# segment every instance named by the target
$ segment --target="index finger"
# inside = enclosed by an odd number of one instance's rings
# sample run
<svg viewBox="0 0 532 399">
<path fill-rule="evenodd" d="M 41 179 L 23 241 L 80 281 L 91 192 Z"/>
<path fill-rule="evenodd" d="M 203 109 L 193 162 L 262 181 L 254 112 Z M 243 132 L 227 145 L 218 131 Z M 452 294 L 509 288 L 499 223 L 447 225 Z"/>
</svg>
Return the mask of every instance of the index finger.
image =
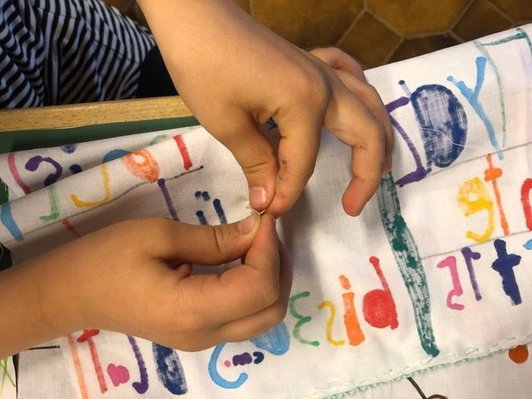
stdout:
<svg viewBox="0 0 532 399">
<path fill-rule="evenodd" d="M 336 70 L 335 73 L 344 85 L 359 99 L 363 102 L 366 106 L 380 122 L 385 130 L 386 136 L 386 147 L 385 170 L 387 171 L 391 169 L 393 142 L 393 131 L 388 113 L 378 93 L 375 88 L 366 82 L 365 78 L 362 80 L 357 78 L 352 75 L 341 70 Z"/>
<path fill-rule="evenodd" d="M 268 213 L 278 216 L 286 211 L 297 201 L 313 172 L 319 148 L 321 131 L 324 114 L 321 110 L 315 111 L 321 108 L 310 105 L 302 106 L 298 109 L 291 109 L 287 115 L 279 117 L 277 121 L 281 137 L 278 148 L 278 173 L 276 179 L 274 198 L 267 209 Z"/>
<path fill-rule="evenodd" d="M 375 115 L 364 103 L 351 93 L 344 89 L 336 93 L 339 98 L 337 102 L 337 108 L 331 117 L 326 117 L 326 127 L 343 142 L 352 148 L 351 168 L 353 176 L 342 198 L 343 207 L 346 213 L 352 216 L 358 216 L 366 203 L 376 191 L 380 183 L 386 159 L 386 129 Z"/>
</svg>

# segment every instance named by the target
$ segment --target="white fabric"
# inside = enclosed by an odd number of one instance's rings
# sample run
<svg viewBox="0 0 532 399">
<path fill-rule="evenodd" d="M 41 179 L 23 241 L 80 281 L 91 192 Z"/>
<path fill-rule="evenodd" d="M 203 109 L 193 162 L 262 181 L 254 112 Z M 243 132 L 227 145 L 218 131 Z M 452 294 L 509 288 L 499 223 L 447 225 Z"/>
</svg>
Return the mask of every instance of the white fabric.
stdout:
<svg viewBox="0 0 532 399">
<path fill-rule="evenodd" d="M 245 343 L 223 345 L 195 354 L 167 351 L 146 341 L 106 331 L 90 337 L 80 332 L 57 341 L 58 348 L 37 351 L 48 368 L 57 369 L 56 383 L 43 384 L 37 367 L 22 352 L 19 391 L 21 397 L 55 397 L 67 387 L 79 397 L 135 398 L 146 387 L 145 397 L 162 398 L 182 393 L 185 398 L 314 398 L 339 397 L 425 370 L 446 366 L 413 377 L 427 383 L 424 389 L 460 398 L 501 397 L 496 391 L 524 398 L 532 387 L 526 380 L 510 387 L 512 378 L 526 375 L 530 361 L 518 366 L 507 360 L 506 349 L 530 342 L 532 337 L 532 251 L 532 224 L 531 99 L 532 91 L 531 24 L 435 53 L 368 71 L 368 80 L 376 86 L 393 119 L 396 134 L 393 171 L 384 177 L 379 192 L 367 205 L 360 218 L 349 218 L 341 210 L 340 197 L 349 179 L 350 150 L 324 131 L 316 170 L 299 202 L 282 218 L 278 228 L 295 261 L 294 282 L 286 321 L 268 334 Z M 249 214 L 246 184 L 241 171 L 229 152 L 198 126 L 184 129 L 130 136 L 67 147 L 24 151 L 0 157 L 0 178 L 9 186 L 11 202 L 1 208 L 0 241 L 12 250 L 15 263 L 118 220 L 155 215 L 177 218 L 183 222 L 198 223 L 203 219 L 212 224 L 235 221 Z M 359 393 L 360 397 L 414 397 L 413 385 L 405 380 Z M 492 379 L 483 391 L 473 391 L 465 369 L 482 378 L 490 378 L 494 368 L 507 379 Z M 100 164 L 112 150 L 132 151 L 145 148 L 144 152 Z M 135 165 L 154 159 L 159 169 L 150 176 Z M 44 180 L 58 169 L 61 164 L 60 179 L 44 188 Z M 84 171 L 71 176 L 69 168 L 74 164 Z M 455 365 L 460 361 L 482 358 L 473 363 Z"/>
<path fill-rule="evenodd" d="M 0 359 L 0 398 L 5 399 L 16 399 L 16 378 L 12 358 L 8 357 L 10 358 Z"/>
</svg>

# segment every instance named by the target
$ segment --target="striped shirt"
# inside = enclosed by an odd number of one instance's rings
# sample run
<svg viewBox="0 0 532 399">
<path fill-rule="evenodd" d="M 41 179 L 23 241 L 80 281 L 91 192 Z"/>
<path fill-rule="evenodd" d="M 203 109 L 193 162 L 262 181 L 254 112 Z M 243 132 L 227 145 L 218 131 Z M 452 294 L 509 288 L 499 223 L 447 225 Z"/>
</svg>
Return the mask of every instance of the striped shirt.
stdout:
<svg viewBox="0 0 532 399">
<path fill-rule="evenodd" d="M 131 98 L 135 96 L 142 64 L 147 54 L 155 45 L 154 39 L 145 29 L 99 0 L 0 0 L 0 108 L 19 108 Z"/>
</svg>

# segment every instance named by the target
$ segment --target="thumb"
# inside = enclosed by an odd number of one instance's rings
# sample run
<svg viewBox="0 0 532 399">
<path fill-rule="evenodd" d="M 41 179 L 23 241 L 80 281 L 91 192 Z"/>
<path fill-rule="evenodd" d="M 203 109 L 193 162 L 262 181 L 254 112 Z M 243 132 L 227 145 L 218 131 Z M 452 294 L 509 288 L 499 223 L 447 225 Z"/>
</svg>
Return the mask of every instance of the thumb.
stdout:
<svg viewBox="0 0 532 399">
<path fill-rule="evenodd" d="M 180 263 L 193 263 L 207 265 L 216 265 L 229 262 L 243 256 L 250 248 L 260 225 L 260 217 L 257 213 L 235 223 L 214 226 L 206 225 L 194 225 L 182 223 L 166 219 L 160 220 L 161 226 L 157 230 L 158 234 L 154 238 L 154 229 L 148 228 L 143 229 L 149 237 L 139 239 L 145 243 L 149 242 L 154 257 L 165 259 Z"/>
</svg>

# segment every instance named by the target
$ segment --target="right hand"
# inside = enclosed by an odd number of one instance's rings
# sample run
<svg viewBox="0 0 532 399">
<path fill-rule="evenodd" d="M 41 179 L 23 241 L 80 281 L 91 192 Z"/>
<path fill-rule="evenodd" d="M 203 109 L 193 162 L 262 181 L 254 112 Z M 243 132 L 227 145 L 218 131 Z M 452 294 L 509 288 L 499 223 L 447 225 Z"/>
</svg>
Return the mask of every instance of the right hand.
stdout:
<svg viewBox="0 0 532 399">
<path fill-rule="evenodd" d="M 310 53 L 303 51 L 260 24 L 243 11 L 231 0 L 138 0 L 155 37 L 168 70 L 177 89 L 187 105 L 205 128 L 230 150 L 242 168 L 248 182 L 251 206 L 258 211 L 265 210 L 272 215 L 281 215 L 295 203 L 313 172 L 320 142 L 321 127 L 325 127 L 351 149 L 351 178 L 342 197 L 343 208 L 348 215 L 357 216 L 379 186 L 383 172 L 390 168 L 392 148 L 392 127 L 383 103 L 375 89 L 367 83 L 358 64 L 339 50 L 324 49 Z M 279 127 L 280 138 L 279 143 L 274 149 L 260 130 L 260 126 L 272 118 Z"/>
<path fill-rule="evenodd" d="M 186 351 L 202 350 L 221 342 L 244 341 L 269 330 L 284 318 L 291 286 L 292 273 L 289 259 L 276 234 L 274 217 L 253 215 L 239 223 L 216 226 L 195 226 L 164 219 L 131 220 L 113 225 L 61 247 L 36 260 L 43 266 L 39 286 L 42 313 L 45 321 L 61 336 L 82 329 L 94 328 L 111 330 L 148 339 L 163 345 Z M 242 257 L 242 263 L 219 274 L 191 274 L 191 264 L 215 265 L 228 262 Z"/>
</svg>

